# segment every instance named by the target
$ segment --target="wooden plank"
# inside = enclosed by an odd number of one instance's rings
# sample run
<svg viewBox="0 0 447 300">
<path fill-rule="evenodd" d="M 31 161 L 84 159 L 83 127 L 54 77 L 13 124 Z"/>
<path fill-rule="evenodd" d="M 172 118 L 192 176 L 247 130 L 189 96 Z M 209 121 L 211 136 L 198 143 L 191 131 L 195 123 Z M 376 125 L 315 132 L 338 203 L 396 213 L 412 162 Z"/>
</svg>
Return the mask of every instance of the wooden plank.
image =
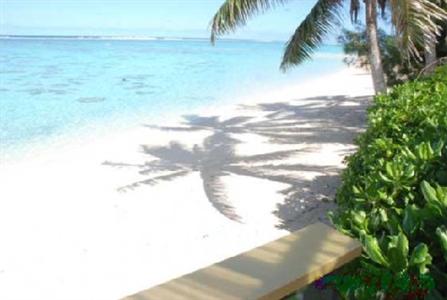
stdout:
<svg viewBox="0 0 447 300">
<path fill-rule="evenodd" d="M 284 237 L 254 249 L 192 273 L 138 293 L 125 298 L 125 300 L 141 300 L 158 299 L 177 300 L 226 299 L 230 300 L 253 299 L 279 299 L 306 286 L 326 274 L 359 256 L 362 250 L 360 243 L 342 234 L 322 223 L 316 223 Z"/>
</svg>

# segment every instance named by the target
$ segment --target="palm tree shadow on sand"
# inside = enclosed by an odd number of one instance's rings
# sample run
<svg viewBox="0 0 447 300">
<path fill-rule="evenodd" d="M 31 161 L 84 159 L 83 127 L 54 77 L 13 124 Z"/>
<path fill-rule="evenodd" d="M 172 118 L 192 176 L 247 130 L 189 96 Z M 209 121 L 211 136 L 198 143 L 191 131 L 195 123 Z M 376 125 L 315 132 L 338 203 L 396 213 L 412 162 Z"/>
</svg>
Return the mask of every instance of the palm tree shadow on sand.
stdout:
<svg viewBox="0 0 447 300">
<path fill-rule="evenodd" d="M 148 178 L 119 187 L 118 191 L 127 192 L 144 185 L 154 185 L 167 181 L 171 181 L 195 172 L 200 174 L 204 191 L 209 201 L 217 211 L 233 221 L 242 222 L 242 217 L 238 215 L 227 195 L 227 190 L 223 180 L 226 175 L 240 175 L 287 184 L 288 188 L 280 191 L 284 198 L 283 203 L 278 204 L 275 213 L 281 221 L 280 228 L 291 230 L 296 230 L 301 225 L 297 220 L 316 210 L 327 210 L 333 206 L 329 198 L 333 196 L 335 189 L 338 184 L 340 169 L 333 166 L 324 166 L 311 162 L 309 164 L 285 163 L 285 159 L 305 153 L 310 153 L 323 144 L 338 143 L 350 144 L 355 136 L 363 127 L 363 117 L 369 98 L 351 98 L 344 96 L 304 98 L 295 105 L 282 102 L 240 107 L 249 111 L 260 111 L 264 116 L 261 120 L 248 116 L 239 116 L 222 121 L 218 116 L 204 117 L 196 115 L 184 116 L 184 122 L 178 126 L 169 127 L 146 125 L 150 128 L 165 131 L 174 131 L 191 132 L 203 130 L 210 132 L 200 145 L 194 145 L 191 149 L 177 141 L 172 141 L 169 145 L 159 146 L 141 145 L 142 152 L 155 159 L 138 164 L 130 164 L 106 161 L 102 164 L 117 167 L 133 167 Z M 249 133 L 265 138 L 272 144 L 297 145 L 291 150 L 274 151 L 255 155 L 240 155 L 236 153 L 236 148 L 241 142 L 236 135 Z M 318 175 L 311 178 L 300 176 L 304 172 L 311 172 Z"/>
</svg>

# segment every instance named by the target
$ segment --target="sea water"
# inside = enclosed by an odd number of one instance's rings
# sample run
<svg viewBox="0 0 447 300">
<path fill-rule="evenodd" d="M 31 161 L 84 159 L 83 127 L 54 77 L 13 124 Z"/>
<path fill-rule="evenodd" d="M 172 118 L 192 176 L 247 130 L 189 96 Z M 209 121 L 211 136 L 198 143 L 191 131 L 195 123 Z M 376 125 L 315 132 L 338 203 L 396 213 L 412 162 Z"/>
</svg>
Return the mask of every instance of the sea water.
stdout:
<svg viewBox="0 0 447 300">
<path fill-rule="evenodd" d="M 6 38 L 0 39 L 0 160 L 6 161 L 10 155 L 19 153 L 29 145 L 45 143 L 75 134 L 110 131 L 133 124 L 158 122 L 165 116 L 223 103 L 229 103 L 239 97 L 267 88 L 271 88 L 333 72 L 343 68 L 341 46 L 322 46 L 311 61 L 284 73 L 278 69 L 284 47 L 283 42 L 267 42 L 223 40 L 213 47 L 206 39 L 160 40 L 139 40 L 60 38 Z"/>
</svg>

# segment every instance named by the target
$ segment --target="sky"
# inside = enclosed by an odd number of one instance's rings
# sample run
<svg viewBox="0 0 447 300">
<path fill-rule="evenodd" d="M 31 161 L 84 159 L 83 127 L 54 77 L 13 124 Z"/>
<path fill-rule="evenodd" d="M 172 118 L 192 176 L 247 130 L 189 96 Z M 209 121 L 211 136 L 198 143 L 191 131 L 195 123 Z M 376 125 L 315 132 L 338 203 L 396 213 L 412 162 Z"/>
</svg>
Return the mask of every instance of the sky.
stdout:
<svg viewBox="0 0 447 300">
<path fill-rule="evenodd" d="M 213 15 L 224 0 L 0 0 L 0 34 L 21 35 L 124 35 L 147 36 L 190 37 L 209 37 L 209 23 Z M 226 36 L 230 38 L 276 40 L 286 40 L 308 13 L 317 0 L 293 0 L 262 15 L 252 18 L 246 27 L 239 29 L 236 33 Z"/>
</svg>

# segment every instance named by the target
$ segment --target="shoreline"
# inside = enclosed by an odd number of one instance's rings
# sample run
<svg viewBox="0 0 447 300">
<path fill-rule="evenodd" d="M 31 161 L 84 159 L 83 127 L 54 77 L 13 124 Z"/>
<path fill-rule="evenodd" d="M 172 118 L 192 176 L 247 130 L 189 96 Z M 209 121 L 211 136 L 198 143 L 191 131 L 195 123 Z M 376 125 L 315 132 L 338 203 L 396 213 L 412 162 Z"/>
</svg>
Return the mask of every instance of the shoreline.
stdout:
<svg viewBox="0 0 447 300">
<path fill-rule="evenodd" d="M 0 170 L 0 234 L 3 238 L 0 260 L 0 299 L 60 299 L 61 295 L 69 299 L 118 299 L 271 241 L 316 221 L 327 222 L 326 212 L 335 206 L 331 200 L 339 183 L 339 175 L 343 167 L 343 157 L 355 149 L 352 139 L 363 130 L 365 113 L 372 91 L 371 78 L 362 71 L 347 69 L 334 74 L 243 99 L 237 99 L 237 103 L 191 111 L 189 116 L 178 116 L 153 126 L 142 124 L 123 132 L 114 132 L 109 135 L 75 142 L 63 149 L 50 149 L 41 156 L 15 163 L 2 164 Z"/>
<path fill-rule="evenodd" d="M 355 68 L 345 67 L 344 69 L 328 74 L 306 80 L 297 84 L 291 83 L 269 87 L 270 92 L 262 91 L 243 95 L 235 99 L 223 101 L 223 103 L 218 103 L 197 108 L 187 113 L 184 111 L 174 111 L 163 113 L 157 118 L 150 122 L 147 122 L 141 118 L 129 117 L 125 123 L 130 125 L 114 127 L 112 116 L 104 120 L 97 121 L 88 127 L 85 126 L 81 129 L 72 129 L 47 138 L 42 139 L 34 138 L 22 145 L 13 146 L 0 156 L 0 167 L 10 167 L 27 163 L 38 163 L 43 164 L 53 160 L 53 157 L 65 152 L 83 148 L 87 145 L 102 143 L 106 143 L 117 138 L 121 138 L 131 135 L 140 130 L 142 126 L 155 124 L 162 125 L 174 124 L 180 122 L 185 114 L 204 115 L 208 115 L 214 113 L 215 111 L 234 112 L 236 106 L 248 104 L 264 103 L 279 98 L 290 100 L 291 95 L 297 95 L 298 98 L 303 98 L 307 95 L 313 95 L 312 87 L 317 83 L 323 80 L 330 80 L 335 79 L 340 76 L 351 74 L 365 74 L 364 70 Z M 112 133 L 105 133 L 106 128 L 115 131 Z M 94 130 L 95 127 L 102 128 Z M 309 85 L 311 88 L 304 88 Z"/>
</svg>

